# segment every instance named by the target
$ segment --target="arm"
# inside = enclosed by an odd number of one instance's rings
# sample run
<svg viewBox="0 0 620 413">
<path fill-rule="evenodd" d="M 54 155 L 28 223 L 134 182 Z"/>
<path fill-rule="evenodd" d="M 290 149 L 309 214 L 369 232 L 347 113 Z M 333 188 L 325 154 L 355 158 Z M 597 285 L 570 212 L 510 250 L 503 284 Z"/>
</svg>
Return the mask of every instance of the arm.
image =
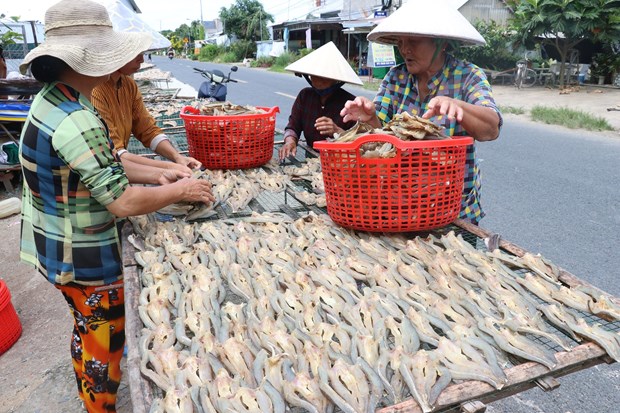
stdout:
<svg viewBox="0 0 620 413">
<path fill-rule="evenodd" d="M 377 116 L 375 105 L 370 99 L 362 96 L 358 96 L 354 100 L 346 102 L 344 108 L 340 113 L 345 122 L 352 121 L 364 122 L 369 124 L 375 128 L 381 128 L 382 126 L 381 122 Z"/>
<path fill-rule="evenodd" d="M 145 186 L 128 186 L 120 197 L 105 206 L 111 213 L 120 218 L 124 217 L 144 214 L 156 211 L 168 205 L 182 201 L 195 202 L 203 202 L 208 205 L 216 200 L 211 191 L 211 186 L 206 180 L 200 179 L 183 179 L 168 185 L 147 187 Z"/>
<path fill-rule="evenodd" d="M 463 77 L 460 100 L 445 96 L 437 96 L 430 100 L 427 110 L 422 116 L 428 118 L 439 115 L 445 115 L 452 120 L 456 120 L 468 135 L 479 141 L 489 141 L 497 138 L 502 124 L 501 115 L 492 95 L 491 87 L 483 70 L 471 64 L 465 67 L 470 69 L 470 73 Z"/>
<path fill-rule="evenodd" d="M 138 155 L 125 151 L 120 154 L 120 158 L 124 166 L 126 161 L 130 161 L 134 163 L 139 164 L 150 167 L 155 168 L 174 170 L 184 174 L 187 176 L 191 176 L 192 170 L 186 166 L 180 164 L 167 161 L 163 161 L 150 158 Z"/>
<path fill-rule="evenodd" d="M 303 89 L 298 95 L 292 107 L 287 126 L 285 127 L 284 140 L 284 145 L 279 150 L 278 155 L 280 160 L 283 160 L 289 156 L 295 156 L 296 154 L 297 143 L 303 129 L 302 120 L 303 108 L 302 95 Z"/>
<path fill-rule="evenodd" d="M 424 118 L 428 119 L 434 116 L 445 115 L 450 119 L 456 119 L 468 133 L 472 137 L 478 141 L 490 141 L 496 139 L 499 134 L 500 119 L 498 114 L 493 108 L 469 103 L 445 96 L 437 96 L 430 100 L 427 111 L 423 115 Z"/>
<path fill-rule="evenodd" d="M 177 181 L 179 179 L 191 177 L 191 172 L 187 172 L 176 168 L 162 168 L 143 163 L 133 161 L 133 158 L 129 157 L 124 154 L 121 158 L 121 162 L 130 183 L 141 184 L 165 184 Z M 133 156 L 139 160 L 143 160 L 144 158 L 134 155 Z"/>
<path fill-rule="evenodd" d="M 201 162 L 192 157 L 187 157 L 182 155 L 176 150 L 168 139 L 163 139 L 156 145 L 155 152 L 160 155 L 172 161 L 177 164 L 185 167 L 191 169 L 197 169 L 203 166 Z"/>
</svg>

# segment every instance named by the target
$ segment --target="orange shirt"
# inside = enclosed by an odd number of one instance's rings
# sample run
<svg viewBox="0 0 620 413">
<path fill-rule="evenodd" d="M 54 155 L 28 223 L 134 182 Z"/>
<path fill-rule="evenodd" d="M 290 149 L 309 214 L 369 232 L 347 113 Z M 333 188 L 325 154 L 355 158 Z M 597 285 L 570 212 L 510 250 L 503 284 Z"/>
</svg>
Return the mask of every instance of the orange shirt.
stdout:
<svg viewBox="0 0 620 413">
<path fill-rule="evenodd" d="M 95 88 L 92 93 L 92 103 L 107 124 L 112 139 L 117 150 L 126 149 L 130 138 L 131 134 L 146 147 L 154 151 L 155 147 L 150 147 L 153 142 L 156 146 L 161 140 L 156 138 L 161 135 L 165 136 L 160 128 L 156 125 L 155 121 L 145 108 L 141 94 L 135 81 L 130 76 L 122 75 L 117 82 L 111 78 Z"/>
</svg>

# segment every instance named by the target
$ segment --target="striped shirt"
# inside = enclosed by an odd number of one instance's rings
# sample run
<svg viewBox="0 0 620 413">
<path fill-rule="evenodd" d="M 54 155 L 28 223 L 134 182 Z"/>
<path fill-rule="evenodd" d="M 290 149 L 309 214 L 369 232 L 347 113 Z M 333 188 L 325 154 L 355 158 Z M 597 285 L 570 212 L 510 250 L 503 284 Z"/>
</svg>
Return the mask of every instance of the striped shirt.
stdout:
<svg viewBox="0 0 620 413">
<path fill-rule="evenodd" d="M 104 207 L 120 197 L 128 186 L 128 179 L 112 148 L 112 144 L 105 125 L 87 99 L 65 84 L 53 83 L 45 85 L 34 100 L 22 131 L 20 147 L 20 160 L 24 176 L 20 257 L 23 261 L 32 265 L 52 283 L 63 285 L 72 282 L 88 285 L 100 285 L 110 283 L 122 278 L 122 262 L 120 244 L 114 216 Z"/>
<path fill-rule="evenodd" d="M 405 63 L 394 67 L 385 76 L 374 101 L 378 117 L 384 123 L 390 121 L 394 115 L 404 112 L 420 116 L 427 110 L 429 101 L 436 96 L 446 96 L 473 104 L 493 108 L 498 114 L 500 128 L 502 124 L 502 118 L 499 110 L 492 96 L 491 86 L 488 82 L 484 73 L 480 68 L 472 64 L 464 62 L 447 55 L 443 69 L 430 79 L 427 86 L 431 92 L 423 101 L 418 92 L 416 75 L 408 73 Z M 484 216 L 480 201 L 481 181 L 478 161 L 475 154 L 475 144 L 467 148 L 464 188 L 459 218 L 478 223 Z M 450 136 L 467 136 L 468 134 L 455 119 L 450 120 L 445 116 L 437 116 L 433 118 L 435 124 L 445 127 L 445 133 Z"/>
<path fill-rule="evenodd" d="M 162 140 L 168 139 L 144 106 L 141 94 L 135 81 L 130 76 L 122 75 L 118 80 L 110 79 L 93 90 L 91 99 L 92 103 L 106 123 L 109 129 L 111 139 L 118 150 L 127 148 L 131 134 L 146 147 L 154 151 L 156 147 Z"/>
</svg>

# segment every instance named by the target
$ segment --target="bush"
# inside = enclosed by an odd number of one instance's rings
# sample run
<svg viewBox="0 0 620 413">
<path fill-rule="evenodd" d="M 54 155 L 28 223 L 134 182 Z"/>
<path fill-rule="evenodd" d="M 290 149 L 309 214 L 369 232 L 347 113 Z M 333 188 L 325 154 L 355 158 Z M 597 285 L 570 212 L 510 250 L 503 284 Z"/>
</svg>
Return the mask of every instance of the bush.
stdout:
<svg viewBox="0 0 620 413">
<path fill-rule="evenodd" d="M 512 39 L 504 27 L 498 25 L 495 21 L 485 22 L 478 21 L 474 26 L 486 40 L 486 46 L 462 47 L 458 48 L 452 52 L 457 58 L 473 63 L 482 68 L 497 70 L 507 70 L 516 66 L 516 62 L 522 58 L 511 52 Z"/>
<path fill-rule="evenodd" d="M 275 66 L 284 67 L 288 66 L 288 65 L 297 60 L 298 60 L 299 56 L 293 53 L 287 52 L 286 52 L 275 58 Z"/>
<path fill-rule="evenodd" d="M 217 60 L 220 62 L 225 63 L 234 63 L 239 61 L 237 55 L 233 52 L 231 50 L 220 55 Z"/>
<path fill-rule="evenodd" d="M 253 58 L 256 54 L 256 43 L 248 40 L 239 40 L 230 45 L 229 51 L 235 54 L 237 62 L 241 61 L 245 58 Z"/>
<path fill-rule="evenodd" d="M 251 67 L 258 67 L 263 68 L 270 67 L 274 64 L 275 60 L 275 58 L 270 56 L 263 56 L 251 62 Z"/>
<path fill-rule="evenodd" d="M 202 46 L 200 50 L 200 60 L 205 61 L 214 61 L 219 54 L 223 51 L 219 46 L 210 44 L 209 44 Z"/>
</svg>

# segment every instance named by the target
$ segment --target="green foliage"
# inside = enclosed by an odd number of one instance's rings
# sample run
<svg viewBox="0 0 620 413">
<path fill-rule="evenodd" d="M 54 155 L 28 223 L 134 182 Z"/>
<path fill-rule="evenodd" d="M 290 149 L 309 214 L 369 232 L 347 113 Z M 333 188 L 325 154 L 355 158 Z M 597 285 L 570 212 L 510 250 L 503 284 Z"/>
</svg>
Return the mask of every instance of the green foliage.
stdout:
<svg viewBox="0 0 620 413">
<path fill-rule="evenodd" d="M 236 0 L 234 4 L 227 9 L 223 7 L 220 10 L 219 16 L 224 24 L 224 30 L 226 34 L 234 35 L 239 39 L 255 41 L 268 39 L 268 35 L 267 24 L 274 21 L 273 16 L 265 11 L 261 2 L 257 0 Z"/>
<path fill-rule="evenodd" d="M 515 114 L 520 115 L 525 113 L 526 111 L 525 109 L 521 107 L 505 106 L 500 106 L 500 110 L 502 114 Z"/>
<path fill-rule="evenodd" d="M 206 44 L 201 47 L 199 56 L 199 60 L 204 61 L 214 61 L 219 54 L 223 53 L 223 49 L 216 45 L 210 44 Z"/>
<path fill-rule="evenodd" d="M 263 56 L 251 62 L 251 67 L 257 67 L 264 68 L 271 67 L 275 62 L 275 57 L 269 56 Z"/>
<path fill-rule="evenodd" d="M 511 50 L 512 37 L 509 31 L 504 27 L 499 25 L 494 21 L 487 22 L 479 21 L 473 24 L 487 42 L 485 46 L 463 47 L 453 50 L 453 54 L 457 57 L 475 64 L 483 68 L 498 70 L 505 70 L 510 68 L 514 68 L 519 56 L 515 55 Z"/>
<path fill-rule="evenodd" d="M 223 63 L 231 63 L 238 62 L 239 60 L 237 56 L 234 52 L 230 51 L 229 51 L 220 55 L 217 60 Z"/>
<path fill-rule="evenodd" d="M 591 67 L 591 74 L 592 78 L 596 80 L 600 76 L 607 78 L 611 75 L 620 71 L 620 55 L 617 54 L 610 50 L 606 50 L 602 52 L 595 55 Z"/>
<path fill-rule="evenodd" d="M 313 49 L 305 48 L 301 48 L 303 49 L 299 49 L 297 53 L 298 53 L 298 56 L 296 60 L 300 59 L 300 58 L 304 57 L 309 54 L 313 51 Z"/>
<path fill-rule="evenodd" d="M 530 113 L 533 120 L 551 124 L 561 125 L 573 129 L 581 129 L 605 131 L 614 130 L 612 126 L 603 117 L 596 117 L 582 111 L 565 108 L 552 108 L 540 106 L 534 106 Z"/>
<path fill-rule="evenodd" d="M 256 43 L 252 41 L 246 40 L 239 40 L 231 44 L 229 51 L 235 54 L 237 61 L 241 61 L 245 58 L 253 58 L 256 54 Z"/>
<path fill-rule="evenodd" d="M 510 22 L 512 29 L 519 34 L 518 43 L 525 45 L 540 38 L 544 44 L 550 45 L 556 48 L 561 58 L 562 68 L 560 74 L 560 85 L 564 83 L 563 67 L 572 48 L 584 39 L 590 39 L 594 41 L 607 42 L 620 39 L 620 0 L 509 0 L 509 5 L 513 8 L 514 14 Z"/>
<path fill-rule="evenodd" d="M 13 31 L 8 25 L 2 23 L 2 26 L 9 30 L 5 32 L 0 35 L 0 46 L 4 48 L 7 45 L 12 44 L 16 44 L 16 41 L 20 41 L 23 40 L 23 35 Z M 20 19 L 16 16 L 13 16 L 10 18 L 14 21 L 18 21 Z M 0 14 L 0 19 L 6 17 L 5 14 Z"/>
<path fill-rule="evenodd" d="M 297 60 L 298 60 L 299 56 L 297 54 L 289 52 L 286 52 L 275 58 L 277 59 L 275 61 L 275 66 L 284 67 L 285 67 Z"/>
</svg>

